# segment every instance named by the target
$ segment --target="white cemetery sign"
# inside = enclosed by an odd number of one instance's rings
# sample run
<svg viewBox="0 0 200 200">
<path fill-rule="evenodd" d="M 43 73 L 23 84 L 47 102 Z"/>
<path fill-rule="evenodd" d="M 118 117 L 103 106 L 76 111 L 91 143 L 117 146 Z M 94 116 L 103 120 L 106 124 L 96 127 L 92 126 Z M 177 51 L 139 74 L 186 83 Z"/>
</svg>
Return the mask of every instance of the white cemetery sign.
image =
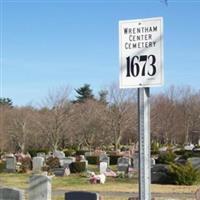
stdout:
<svg viewBox="0 0 200 200">
<path fill-rule="evenodd" d="M 119 48 L 120 70 L 120 88 L 136 88 L 157 86 L 161 86 L 163 83 L 163 19 L 160 17 L 154 18 L 131 20 L 119 21 Z"/>
</svg>

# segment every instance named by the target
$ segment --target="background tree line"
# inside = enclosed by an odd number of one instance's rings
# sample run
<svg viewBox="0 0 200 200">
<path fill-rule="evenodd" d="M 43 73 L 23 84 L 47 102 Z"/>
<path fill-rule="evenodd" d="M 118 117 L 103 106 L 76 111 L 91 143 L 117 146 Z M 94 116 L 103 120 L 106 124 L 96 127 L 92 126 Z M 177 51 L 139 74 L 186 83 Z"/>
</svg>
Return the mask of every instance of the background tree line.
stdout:
<svg viewBox="0 0 200 200">
<path fill-rule="evenodd" d="M 73 147 L 79 149 L 87 147 L 88 149 L 101 148 L 105 149 L 111 147 L 116 149 L 123 145 L 128 145 L 137 142 L 138 134 L 137 128 L 138 124 L 137 115 L 137 94 L 136 90 L 120 90 L 117 85 L 113 84 L 107 89 L 99 91 L 98 96 L 95 97 L 89 84 L 86 84 L 75 90 L 77 95 L 74 100 L 70 99 L 70 91 L 69 87 L 58 89 L 49 93 L 39 108 L 29 106 L 21 107 L 13 106 L 12 100 L 8 98 L 0 98 L 0 151 L 21 151 L 25 152 L 31 149 L 46 149 L 51 150 L 69 148 Z M 162 93 L 151 95 L 151 137 L 152 141 L 164 144 L 183 144 L 191 142 L 197 143 L 200 136 L 200 91 L 196 91 L 189 87 L 178 87 L 172 86 Z"/>
</svg>

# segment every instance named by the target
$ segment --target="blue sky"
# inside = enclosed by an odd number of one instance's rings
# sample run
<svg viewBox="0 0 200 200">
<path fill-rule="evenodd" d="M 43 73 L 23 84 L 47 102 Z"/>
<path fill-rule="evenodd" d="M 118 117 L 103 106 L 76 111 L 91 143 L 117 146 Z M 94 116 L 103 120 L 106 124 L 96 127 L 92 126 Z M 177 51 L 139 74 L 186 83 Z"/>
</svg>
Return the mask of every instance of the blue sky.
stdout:
<svg viewBox="0 0 200 200">
<path fill-rule="evenodd" d="M 36 104 L 41 101 L 47 95 L 49 90 L 60 86 L 69 85 L 73 88 L 77 88 L 81 86 L 85 83 L 89 83 L 94 91 L 96 92 L 114 82 L 118 82 L 119 74 L 118 20 L 122 20 L 155 17 L 163 16 L 164 20 L 164 75 L 165 83 L 164 87 L 152 89 L 154 91 L 160 91 L 171 85 L 189 85 L 198 90 L 200 89 L 200 1 L 169 0 L 167 6 L 159 0 L 144 1 L 140 0 L 89 0 L 83 1 L 69 0 L 34 0 L 1 0 L 1 96 L 11 98 L 15 105 L 25 105 L 29 103 Z"/>
</svg>

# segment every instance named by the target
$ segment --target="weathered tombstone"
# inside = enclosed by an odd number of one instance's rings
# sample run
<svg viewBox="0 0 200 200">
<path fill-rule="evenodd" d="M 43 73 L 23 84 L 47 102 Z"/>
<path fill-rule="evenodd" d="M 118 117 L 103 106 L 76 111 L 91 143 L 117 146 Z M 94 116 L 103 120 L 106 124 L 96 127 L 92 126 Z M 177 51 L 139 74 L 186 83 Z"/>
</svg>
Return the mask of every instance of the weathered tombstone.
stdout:
<svg viewBox="0 0 200 200">
<path fill-rule="evenodd" d="M 24 193 L 24 191 L 22 190 L 20 190 L 16 188 L 12 188 L 2 187 L 4 188 L 0 188 L 0 200 L 25 200 Z"/>
<path fill-rule="evenodd" d="M 151 183 L 158 184 L 170 183 L 169 177 L 168 176 L 169 170 L 169 166 L 164 164 L 158 164 L 154 165 L 151 169 Z"/>
<path fill-rule="evenodd" d="M 131 163 L 130 159 L 125 157 L 120 157 L 122 158 L 118 158 L 117 167 L 118 171 L 122 171 L 127 173 L 128 172 L 128 168 L 131 164 Z"/>
<path fill-rule="evenodd" d="M 42 170 L 42 168 L 44 164 L 44 158 L 42 157 L 34 157 L 33 160 L 33 173 L 40 173 Z"/>
<path fill-rule="evenodd" d="M 133 157 L 133 166 L 135 169 L 139 169 L 139 160 L 138 155 L 137 155 Z"/>
<path fill-rule="evenodd" d="M 10 154 L 6 156 L 6 172 L 16 172 L 16 157 L 12 154 Z"/>
<path fill-rule="evenodd" d="M 30 178 L 29 196 L 29 200 L 51 200 L 51 190 L 52 192 L 51 185 L 51 177 L 43 175 L 35 175 L 31 177 Z"/>
<path fill-rule="evenodd" d="M 107 162 L 108 166 L 110 165 L 110 157 L 109 157 L 105 154 L 101 154 L 99 157 L 99 161 L 102 162 Z"/>
<path fill-rule="evenodd" d="M 65 193 L 65 200 L 100 200 L 100 197 L 98 193 L 89 192 L 79 191 L 75 191 L 73 192 L 69 192 Z"/>
<path fill-rule="evenodd" d="M 61 176 L 61 177 L 65 175 L 65 170 L 68 166 L 67 167 L 63 168 L 65 167 L 54 168 L 53 171 L 54 175 L 57 176 Z"/>
<path fill-rule="evenodd" d="M 107 162 L 100 162 L 100 174 L 104 174 L 107 170 L 108 165 Z"/>
<path fill-rule="evenodd" d="M 194 168 L 199 169 L 200 169 L 200 158 L 198 157 L 190 157 L 192 158 L 188 158 L 187 161 L 189 161 L 192 165 Z"/>
<path fill-rule="evenodd" d="M 61 159 L 65 158 L 65 153 L 63 151 L 59 151 L 57 150 L 55 151 L 54 151 L 53 155 L 58 158 Z"/>
</svg>

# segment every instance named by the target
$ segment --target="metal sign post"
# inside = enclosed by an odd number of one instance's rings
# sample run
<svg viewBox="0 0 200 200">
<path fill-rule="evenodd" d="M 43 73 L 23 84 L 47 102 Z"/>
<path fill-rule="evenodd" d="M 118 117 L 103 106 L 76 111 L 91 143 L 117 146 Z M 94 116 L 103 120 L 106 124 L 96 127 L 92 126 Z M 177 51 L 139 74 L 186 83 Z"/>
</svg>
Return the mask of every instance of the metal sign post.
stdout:
<svg viewBox="0 0 200 200">
<path fill-rule="evenodd" d="M 151 200 L 150 184 L 151 186 L 151 173 L 150 150 L 150 87 L 162 86 L 164 81 L 163 76 L 163 17 L 156 17 L 158 18 L 153 18 L 130 20 L 124 20 L 119 22 L 119 46 L 120 74 L 120 88 L 138 88 L 138 99 L 139 133 L 139 194 L 140 200 Z"/>
<path fill-rule="evenodd" d="M 139 134 L 139 199 L 142 200 L 151 200 L 151 194 L 150 190 L 151 180 L 151 176 L 150 155 L 150 89 L 148 88 L 139 88 L 138 91 L 138 106 Z"/>
</svg>

